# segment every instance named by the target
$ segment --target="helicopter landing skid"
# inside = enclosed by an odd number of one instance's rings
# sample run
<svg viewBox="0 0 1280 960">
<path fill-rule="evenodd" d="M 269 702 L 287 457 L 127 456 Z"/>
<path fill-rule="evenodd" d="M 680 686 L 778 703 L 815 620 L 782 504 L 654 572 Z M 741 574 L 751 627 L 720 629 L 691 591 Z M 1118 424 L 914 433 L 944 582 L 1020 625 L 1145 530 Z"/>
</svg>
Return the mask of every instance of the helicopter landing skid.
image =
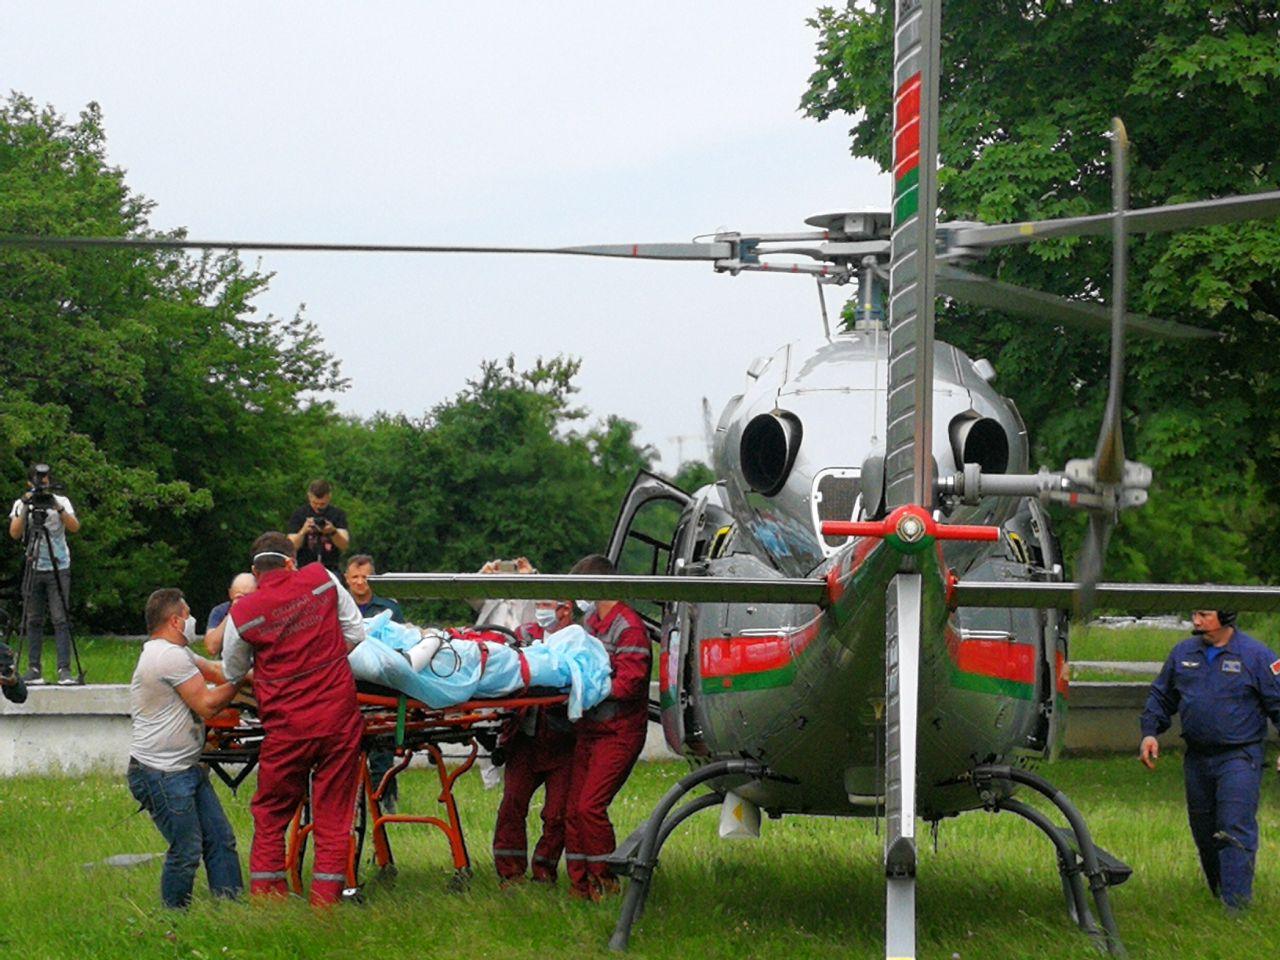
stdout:
<svg viewBox="0 0 1280 960">
<path fill-rule="evenodd" d="M 762 764 L 748 760 L 728 760 L 711 763 L 686 775 L 664 795 L 649 818 L 621 844 L 608 861 L 615 874 L 629 876 L 629 881 L 615 929 L 609 943 L 611 951 L 620 952 L 627 950 L 632 926 L 642 913 L 661 847 L 678 825 L 693 814 L 722 802 L 723 795 L 715 792 L 698 797 L 677 809 L 676 805 L 692 790 L 703 783 L 723 776 L 744 775 L 757 779 L 767 776 L 767 770 Z"/>
<path fill-rule="evenodd" d="M 1100 950 L 1115 956 L 1127 956 L 1109 903 L 1108 888 L 1125 882 L 1133 872 L 1130 867 L 1095 844 L 1081 814 L 1063 793 L 1042 777 L 1025 770 L 1004 765 L 980 765 L 968 776 L 994 812 L 1006 811 L 1022 817 L 1043 831 L 1054 845 L 1069 917 L 1094 941 Z M 992 781 L 1005 780 L 1026 785 L 1049 799 L 1063 814 L 1070 826 L 1060 827 L 1041 811 L 1012 798 L 1001 798 L 990 789 Z M 1086 877 L 1093 896 L 1100 926 L 1090 911 L 1084 888 Z"/>
</svg>

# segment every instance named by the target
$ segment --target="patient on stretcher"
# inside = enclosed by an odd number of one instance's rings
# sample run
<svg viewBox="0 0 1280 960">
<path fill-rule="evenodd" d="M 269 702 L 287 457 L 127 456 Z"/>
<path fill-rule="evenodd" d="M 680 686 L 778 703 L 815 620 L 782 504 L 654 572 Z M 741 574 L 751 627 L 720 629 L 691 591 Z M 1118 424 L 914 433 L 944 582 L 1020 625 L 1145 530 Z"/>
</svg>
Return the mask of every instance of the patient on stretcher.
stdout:
<svg viewBox="0 0 1280 960">
<path fill-rule="evenodd" d="M 349 661 L 356 678 L 390 687 L 437 709 L 479 698 L 503 698 L 533 687 L 567 691 L 569 718 L 576 719 L 609 696 L 611 684 L 610 660 L 602 644 L 578 626 L 569 626 L 548 636 L 544 642 L 518 649 L 492 639 L 493 634 L 475 630 L 447 631 L 391 622 L 388 610 L 365 622 L 366 640 L 349 653 Z"/>
</svg>

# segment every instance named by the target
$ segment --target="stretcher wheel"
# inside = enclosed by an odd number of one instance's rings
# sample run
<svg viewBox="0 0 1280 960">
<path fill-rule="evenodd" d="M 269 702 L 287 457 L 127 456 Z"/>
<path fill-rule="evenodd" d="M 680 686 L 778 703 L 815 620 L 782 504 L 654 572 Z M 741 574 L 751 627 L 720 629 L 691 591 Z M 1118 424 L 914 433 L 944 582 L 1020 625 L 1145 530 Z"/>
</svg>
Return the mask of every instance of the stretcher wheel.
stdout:
<svg viewBox="0 0 1280 960">
<path fill-rule="evenodd" d="M 471 881 L 473 874 L 471 868 L 460 868 L 455 871 L 447 886 L 448 892 L 460 894 L 469 892 Z"/>
<path fill-rule="evenodd" d="M 393 887 L 398 876 L 398 868 L 394 863 L 390 863 L 378 869 L 377 878 L 378 882 Z"/>
</svg>

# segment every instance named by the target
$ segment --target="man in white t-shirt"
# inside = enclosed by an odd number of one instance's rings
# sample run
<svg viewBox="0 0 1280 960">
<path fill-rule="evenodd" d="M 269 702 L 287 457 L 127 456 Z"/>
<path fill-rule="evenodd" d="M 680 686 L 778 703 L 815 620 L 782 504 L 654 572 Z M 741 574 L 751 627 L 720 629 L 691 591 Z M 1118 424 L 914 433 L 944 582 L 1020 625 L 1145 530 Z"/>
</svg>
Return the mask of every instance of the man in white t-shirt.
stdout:
<svg viewBox="0 0 1280 960">
<path fill-rule="evenodd" d="M 131 682 L 130 702 L 133 721 L 128 776 L 129 789 L 169 844 L 161 878 L 161 896 L 166 907 L 183 908 L 191 902 L 195 874 L 203 858 L 212 895 L 234 899 L 244 888 L 234 835 L 210 781 L 207 768 L 199 762 L 205 740 L 204 722 L 231 703 L 239 684 L 226 682 L 221 666 L 193 654 L 188 647 L 195 637 L 195 621 L 180 589 L 164 588 L 152 592 L 145 609 L 149 639 L 144 646 Z"/>
<path fill-rule="evenodd" d="M 31 573 L 29 597 L 25 598 L 24 617 L 29 653 L 29 668 L 22 678 L 28 686 L 44 684 L 41 665 L 43 628 L 47 609 L 53 623 L 56 647 L 59 686 L 77 683 L 71 672 L 71 633 L 66 606 L 69 601 L 70 587 L 70 555 L 65 534 L 79 531 L 80 524 L 69 499 L 48 490 L 51 484 L 50 467 L 43 463 L 32 466 L 31 488 L 14 502 L 10 515 L 9 533 L 14 540 L 23 540 L 28 531 L 28 519 L 32 514 L 43 515 L 47 540 L 41 531 L 32 528 L 34 569 Z"/>
</svg>

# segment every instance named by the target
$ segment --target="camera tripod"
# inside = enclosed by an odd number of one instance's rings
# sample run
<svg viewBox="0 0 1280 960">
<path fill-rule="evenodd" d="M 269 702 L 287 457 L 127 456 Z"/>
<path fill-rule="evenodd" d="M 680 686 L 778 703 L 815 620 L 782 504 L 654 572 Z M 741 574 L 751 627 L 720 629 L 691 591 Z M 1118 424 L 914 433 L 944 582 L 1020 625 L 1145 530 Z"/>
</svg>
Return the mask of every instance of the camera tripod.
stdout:
<svg viewBox="0 0 1280 960">
<path fill-rule="evenodd" d="M 57 557 L 53 548 L 52 538 L 46 525 L 48 507 L 28 505 L 24 507 L 26 514 L 24 525 L 24 568 L 21 587 L 22 615 L 21 622 L 21 634 L 18 638 L 15 669 L 20 668 L 22 655 L 27 643 L 32 597 L 40 547 L 43 546 L 52 566 L 53 582 L 65 622 L 75 663 L 77 680 L 80 685 L 85 684 L 85 674 L 71 626 L 68 598 L 64 589 Z"/>
</svg>

